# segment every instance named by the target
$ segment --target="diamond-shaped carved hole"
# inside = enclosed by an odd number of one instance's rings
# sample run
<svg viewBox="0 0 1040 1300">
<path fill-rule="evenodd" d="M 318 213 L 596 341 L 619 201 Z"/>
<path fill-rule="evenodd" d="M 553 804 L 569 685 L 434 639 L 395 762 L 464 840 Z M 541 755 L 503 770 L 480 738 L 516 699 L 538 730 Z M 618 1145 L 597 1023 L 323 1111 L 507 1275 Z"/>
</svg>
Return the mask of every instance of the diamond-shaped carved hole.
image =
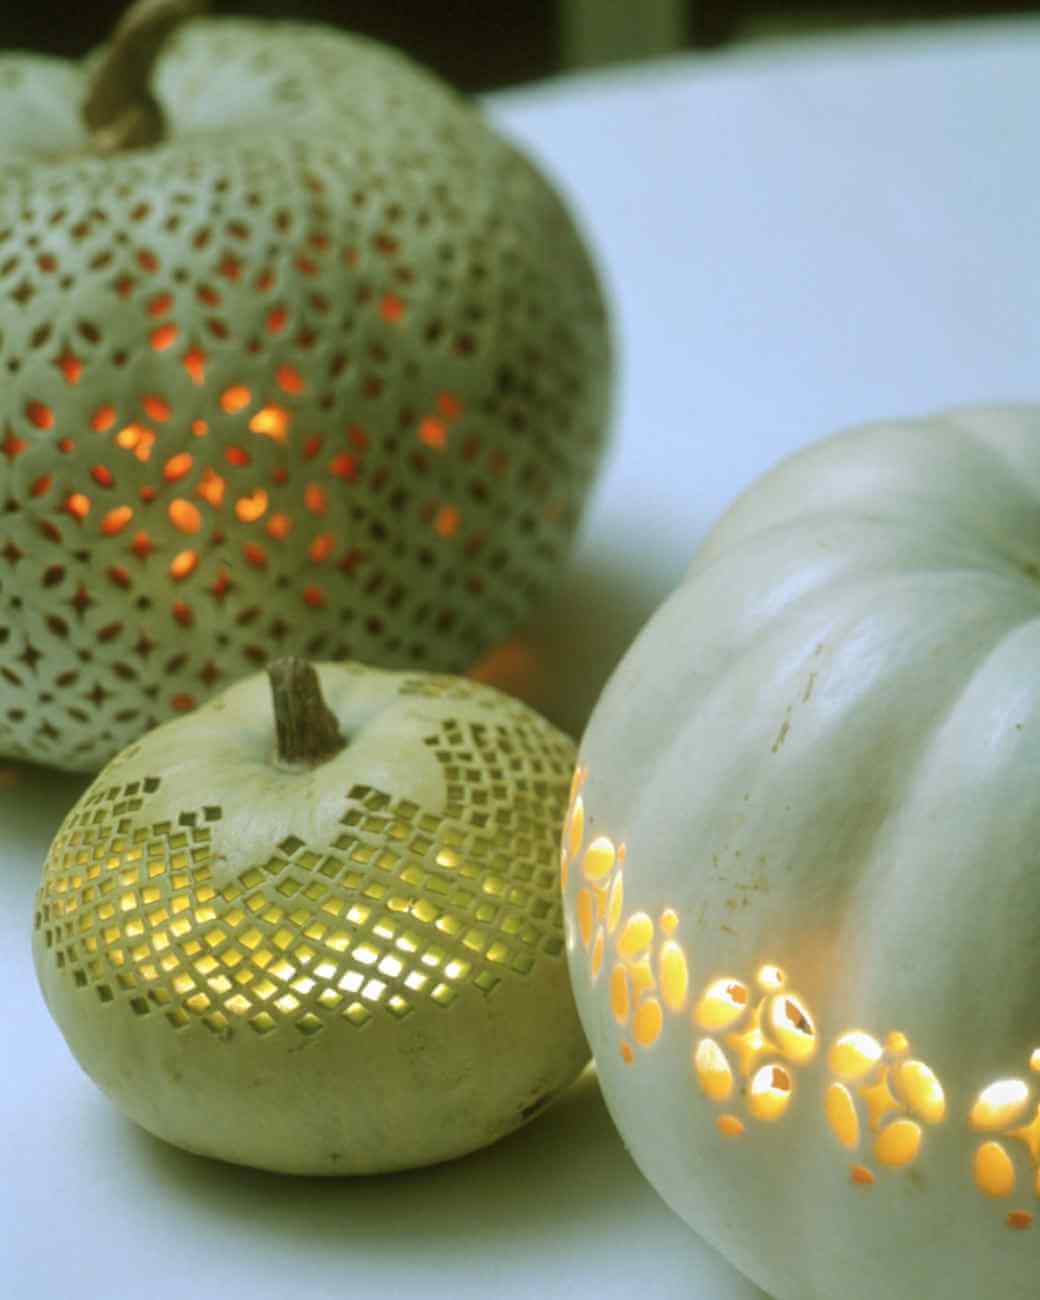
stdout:
<svg viewBox="0 0 1040 1300">
<path fill-rule="evenodd" d="M 190 472 L 193 464 L 193 459 L 190 453 L 183 452 L 175 455 L 166 462 L 163 471 L 164 478 L 168 481 L 172 482 L 184 477 Z"/>
<path fill-rule="evenodd" d="M 289 413 L 282 408 L 274 405 L 270 405 L 259 409 L 249 422 L 249 429 L 256 434 L 269 437 L 276 441 L 283 441 L 287 434 L 290 421 Z"/>
<path fill-rule="evenodd" d="M 166 323 L 153 330 L 149 336 L 151 347 L 156 351 L 163 351 L 169 348 L 176 340 L 179 334 L 177 326 L 171 323 Z"/>
<path fill-rule="evenodd" d="M 55 419 L 53 409 L 40 401 L 29 401 L 25 408 L 25 413 L 30 422 L 39 429 L 46 430 L 53 427 Z"/>
<path fill-rule="evenodd" d="M 178 553 L 171 562 L 169 568 L 170 576 L 176 581 L 182 580 L 190 575 L 198 565 L 198 553 L 190 548 Z"/>
<path fill-rule="evenodd" d="M 200 347 L 193 346 L 185 353 L 182 363 L 185 370 L 194 384 L 201 386 L 205 380 L 205 373 L 206 355 Z"/>
<path fill-rule="evenodd" d="M 266 512 L 268 504 L 268 495 L 262 488 L 258 488 L 251 495 L 240 497 L 235 503 L 235 513 L 242 522 L 253 522 L 259 519 Z"/>
<path fill-rule="evenodd" d="M 169 504 L 168 513 L 171 523 L 180 531 L 186 533 L 196 533 L 201 530 L 202 522 L 201 513 L 195 505 L 182 498 L 177 498 Z"/>
<path fill-rule="evenodd" d="M 114 437 L 115 444 L 122 449 L 130 451 L 143 463 L 149 460 L 156 437 L 155 432 L 148 427 L 135 423 L 130 423 L 118 431 Z"/>
<path fill-rule="evenodd" d="M 305 387 L 305 381 L 299 371 L 294 366 L 283 364 L 277 368 L 276 377 L 279 386 L 286 392 L 294 395 L 302 393 Z"/>
<path fill-rule="evenodd" d="M 168 420 L 171 414 L 171 406 L 164 398 L 155 394 L 149 394 L 142 398 L 141 404 L 147 415 L 152 419 L 160 423 Z"/>
<path fill-rule="evenodd" d="M 243 385 L 234 385 L 224 390 L 219 399 L 221 407 L 227 412 L 232 414 L 244 409 L 251 403 L 252 398 L 251 391 Z"/>
<path fill-rule="evenodd" d="M 109 510 L 101 521 L 101 531 L 108 535 L 114 535 L 122 531 L 133 518 L 133 509 L 125 504 Z"/>
<path fill-rule="evenodd" d="M 83 362 L 73 353 L 68 349 L 55 360 L 55 364 L 62 373 L 67 383 L 71 385 L 77 385 L 82 374 Z"/>
<path fill-rule="evenodd" d="M 451 538 L 457 534 L 461 523 L 461 515 L 457 508 L 450 506 L 441 506 L 436 512 L 433 521 L 433 528 L 437 535 L 445 539 Z"/>
<path fill-rule="evenodd" d="M 212 506 L 216 508 L 222 504 L 226 489 L 226 480 L 210 467 L 205 467 L 196 488 L 196 493 Z"/>
</svg>

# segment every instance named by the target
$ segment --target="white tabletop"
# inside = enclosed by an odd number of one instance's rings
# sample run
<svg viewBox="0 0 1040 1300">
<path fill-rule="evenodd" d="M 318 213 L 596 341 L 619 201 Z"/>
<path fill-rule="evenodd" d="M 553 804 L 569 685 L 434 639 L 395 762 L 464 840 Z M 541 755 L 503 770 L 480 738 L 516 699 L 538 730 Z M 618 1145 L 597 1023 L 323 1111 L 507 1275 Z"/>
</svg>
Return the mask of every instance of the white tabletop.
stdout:
<svg viewBox="0 0 1040 1300">
<path fill-rule="evenodd" d="M 560 722 L 579 729 L 604 678 L 641 622 L 679 578 L 696 544 L 733 494 L 781 454 L 843 425 L 979 400 L 1040 398 L 1040 193 L 1035 124 L 1040 71 L 1040 21 L 1020 20 L 736 51 L 555 83 L 490 98 L 492 116 L 553 172 L 577 209 L 602 261 L 613 296 L 621 362 L 615 444 L 563 588 L 527 636 L 534 664 L 526 693 Z M 0 1266 L 11 1299 L 220 1296 L 221 1300 L 421 1295 L 430 1300 L 643 1296 L 648 1300 L 761 1300 L 761 1294 L 697 1240 L 643 1182 L 611 1126 L 592 1074 L 544 1117 L 487 1152 L 431 1171 L 352 1182 L 284 1179 L 212 1163 L 169 1149 L 123 1120 L 75 1067 L 37 994 L 28 948 L 32 896 L 47 843 L 82 782 L 23 768 L 0 794 L 0 938 L 9 995 L 0 1023 L 0 1110 L 4 1123 Z"/>
</svg>

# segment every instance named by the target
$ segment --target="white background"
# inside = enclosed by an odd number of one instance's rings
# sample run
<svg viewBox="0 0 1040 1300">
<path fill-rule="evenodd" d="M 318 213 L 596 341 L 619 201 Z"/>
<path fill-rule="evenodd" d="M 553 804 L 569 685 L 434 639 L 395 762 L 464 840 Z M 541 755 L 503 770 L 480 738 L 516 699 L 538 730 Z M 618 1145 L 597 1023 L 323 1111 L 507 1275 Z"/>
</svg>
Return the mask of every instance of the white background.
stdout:
<svg viewBox="0 0 1040 1300">
<path fill-rule="evenodd" d="M 607 673 L 645 617 L 680 577 L 697 543 L 734 494 L 782 454 L 844 425 L 974 401 L 1040 398 L 1040 169 L 1037 165 L 1040 24 L 1026 19 L 678 59 L 648 68 L 554 83 L 489 99 L 493 118 L 546 165 L 570 197 L 600 257 L 614 302 L 620 361 L 615 444 L 563 588 L 526 637 L 534 660 L 526 694 L 572 731 L 579 729 Z M 252 1300 L 416 1295 L 428 1300 L 639 1297 L 643 1300 L 761 1300 L 761 1295 L 697 1240 L 642 1181 L 612 1128 L 592 1074 L 527 1130 L 474 1157 L 429 1171 L 353 1182 L 285 1179 L 208 1162 L 170 1149 L 124 1121 L 74 1066 L 37 993 L 29 952 L 31 903 L 48 840 L 83 782 L 24 769 L 0 797 L 0 1119 L 0 1289 L 13 1300 L 215 1297 Z"/>
</svg>

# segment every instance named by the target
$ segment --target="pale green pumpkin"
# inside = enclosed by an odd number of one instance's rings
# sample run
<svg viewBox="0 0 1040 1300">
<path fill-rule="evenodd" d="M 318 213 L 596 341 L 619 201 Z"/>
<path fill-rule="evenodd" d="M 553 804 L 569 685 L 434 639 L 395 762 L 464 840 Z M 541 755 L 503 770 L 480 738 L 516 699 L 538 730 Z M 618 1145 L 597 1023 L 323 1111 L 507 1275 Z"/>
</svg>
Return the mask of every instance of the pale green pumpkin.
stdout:
<svg viewBox="0 0 1040 1300">
<path fill-rule="evenodd" d="M 603 694 L 585 734 L 564 845 L 565 894 L 576 997 L 608 1104 L 633 1157 L 672 1207 L 776 1300 L 1032 1299 L 1040 1267 L 1040 872 L 1040 689 L 1040 407 L 976 408 L 848 432 L 792 456 L 749 488 L 708 536 L 681 585 L 639 635 Z"/>
<path fill-rule="evenodd" d="M 113 760 L 69 813 L 51 849 L 37 903 L 33 954 L 48 1007 L 82 1067 L 132 1119 L 172 1144 L 230 1161 L 291 1173 L 360 1174 L 423 1165 L 461 1155 L 508 1133 L 540 1111 L 579 1072 L 588 1055 L 569 986 L 557 881 L 558 840 L 574 753 L 573 743 L 526 707 L 490 688 L 452 678 L 324 664 L 318 671 L 329 713 L 307 690 L 306 666 L 291 660 L 276 712 L 263 674 L 241 682 L 185 718 L 163 724 Z"/>
<path fill-rule="evenodd" d="M 603 295 L 580 234 L 551 185 L 466 102 L 395 51 L 315 25 L 200 18 L 159 42 L 190 3 L 146 0 L 107 50 L 81 65 L 18 53 L 0 56 L 0 366 L 4 377 L 0 414 L 0 754 L 91 771 L 156 721 L 188 709 L 279 653 L 462 671 L 528 615 L 559 571 L 604 444 L 609 358 Z"/>
</svg>

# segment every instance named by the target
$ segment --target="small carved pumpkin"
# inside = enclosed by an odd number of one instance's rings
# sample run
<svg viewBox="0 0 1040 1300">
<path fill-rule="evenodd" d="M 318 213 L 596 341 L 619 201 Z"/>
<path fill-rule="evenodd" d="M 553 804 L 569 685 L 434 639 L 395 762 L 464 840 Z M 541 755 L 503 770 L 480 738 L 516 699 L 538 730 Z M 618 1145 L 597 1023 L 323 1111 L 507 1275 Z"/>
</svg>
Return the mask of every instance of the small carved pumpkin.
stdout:
<svg viewBox="0 0 1040 1300">
<path fill-rule="evenodd" d="M 576 997 L 609 1107 L 635 1160 L 672 1207 L 776 1300 L 953 1300 L 1036 1295 L 1040 1261 L 1040 871 L 1040 688 L 1040 407 L 978 408 L 844 433 L 793 456 L 749 488 L 710 534 L 681 584 L 636 640 L 599 701 L 584 738 L 563 844 L 564 886 Z"/>
<path fill-rule="evenodd" d="M 442 1161 L 489 1143 L 529 1119 L 578 1074 L 588 1055 L 568 982 L 555 863 L 574 745 L 525 706 L 487 687 L 457 679 L 325 664 L 319 671 L 291 659 L 271 665 L 275 699 L 262 673 L 237 684 L 185 718 L 163 723 L 112 761 L 69 813 L 50 851 L 37 904 L 33 952 L 47 1004 L 80 1064 L 129 1116 L 170 1143 L 226 1160 L 290 1173 L 369 1173 Z"/>
<path fill-rule="evenodd" d="M 162 45 L 189 0 L 147 0 L 130 12 L 107 51 L 81 68 L 49 57 L 0 57 L 0 559 L 0 753 L 90 771 L 158 720 L 188 709 L 279 653 L 444 670 L 463 670 L 525 617 L 558 570 L 603 446 L 609 361 L 604 306 L 592 264 L 568 213 L 544 178 L 462 99 L 393 51 L 319 27 L 232 19 L 191 21 Z"/>
</svg>

